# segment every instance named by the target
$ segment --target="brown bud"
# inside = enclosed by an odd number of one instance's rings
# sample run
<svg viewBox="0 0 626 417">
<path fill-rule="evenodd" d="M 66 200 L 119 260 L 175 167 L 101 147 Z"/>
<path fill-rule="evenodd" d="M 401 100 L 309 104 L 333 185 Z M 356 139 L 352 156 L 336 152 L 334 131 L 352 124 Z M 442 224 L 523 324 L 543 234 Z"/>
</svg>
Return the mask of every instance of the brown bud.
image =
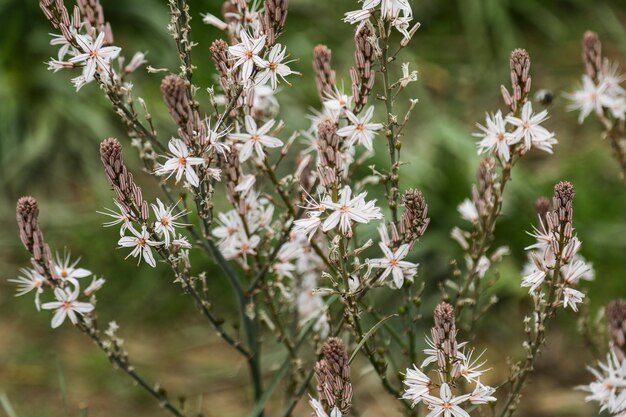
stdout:
<svg viewBox="0 0 626 417">
<path fill-rule="evenodd" d="M 188 94 L 186 81 L 178 75 L 170 74 L 163 79 L 161 85 L 161 89 L 165 103 L 171 116 L 179 127 L 179 132 L 183 140 L 188 144 L 190 144 L 194 135 L 194 132 L 198 130 L 200 125 L 199 117 L 193 107 L 192 103 Z"/>
<path fill-rule="evenodd" d="M 27 250 L 32 253 L 34 243 L 36 239 L 35 235 L 41 233 L 38 222 L 39 211 L 37 201 L 32 197 L 26 196 L 19 199 L 16 206 L 16 217 L 20 233 L 21 240 Z"/>
<path fill-rule="evenodd" d="M 343 161 L 340 149 L 340 138 L 336 133 L 337 127 L 334 121 L 326 120 L 319 123 L 317 134 L 317 141 L 318 153 L 320 160 L 318 167 L 318 172 L 321 184 L 326 187 L 338 184 L 343 171 Z"/>
<path fill-rule="evenodd" d="M 435 325 L 431 331 L 433 342 L 437 350 L 437 361 L 440 368 L 447 369 L 448 365 L 454 364 L 457 360 L 457 348 L 455 318 L 453 307 L 449 304 L 444 302 L 437 305 L 434 311 L 434 317 Z"/>
<path fill-rule="evenodd" d="M 321 99 L 323 100 L 334 91 L 336 83 L 336 75 L 331 66 L 331 62 L 332 54 L 330 49 L 324 45 L 317 45 L 314 49 L 313 65 L 314 69 L 317 88 Z"/>
<path fill-rule="evenodd" d="M 531 87 L 530 67 L 531 63 L 528 51 L 518 48 L 512 51 L 510 59 L 511 78 L 513 94 L 513 106 L 512 110 L 515 110 L 525 102 Z"/>
<path fill-rule="evenodd" d="M 286 21 L 288 6 L 288 0 L 265 0 L 264 5 L 264 15 L 261 22 L 264 32 L 267 37 L 267 45 L 270 46 L 274 45 L 276 39 L 281 33 Z"/>
<path fill-rule="evenodd" d="M 402 197 L 402 202 L 404 206 L 404 211 L 401 218 L 400 229 L 405 242 L 410 243 L 414 242 L 423 235 L 430 221 L 428 217 L 428 206 L 421 192 L 416 189 L 408 189 Z"/>
<path fill-rule="evenodd" d="M 582 45 L 583 52 L 582 54 L 586 72 L 591 79 L 596 80 L 602 65 L 602 57 L 601 53 L 602 45 L 597 33 L 590 31 L 586 31 L 583 36 Z"/>
<path fill-rule="evenodd" d="M 610 301 L 607 306 L 606 311 L 609 335 L 613 344 L 613 350 L 620 360 L 623 360 L 625 356 L 624 348 L 626 343 L 626 301 L 621 299 Z"/>
<path fill-rule="evenodd" d="M 356 66 L 351 69 L 352 89 L 355 107 L 353 111 L 358 112 L 366 105 L 375 81 L 374 74 L 372 68 L 375 59 L 374 50 L 371 39 L 373 35 L 373 31 L 370 26 L 366 24 L 361 27 L 357 32 L 355 36 L 355 58 Z"/>
<path fill-rule="evenodd" d="M 351 407 L 352 395 L 352 386 L 350 380 L 350 371 L 347 352 L 344 343 L 338 338 L 330 337 L 324 345 L 323 350 L 323 358 L 315 364 L 315 375 L 318 394 L 321 402 L 327 411 L 329 411 L 336 406 L 343 415 L 348 415 Z"/>
</svg>

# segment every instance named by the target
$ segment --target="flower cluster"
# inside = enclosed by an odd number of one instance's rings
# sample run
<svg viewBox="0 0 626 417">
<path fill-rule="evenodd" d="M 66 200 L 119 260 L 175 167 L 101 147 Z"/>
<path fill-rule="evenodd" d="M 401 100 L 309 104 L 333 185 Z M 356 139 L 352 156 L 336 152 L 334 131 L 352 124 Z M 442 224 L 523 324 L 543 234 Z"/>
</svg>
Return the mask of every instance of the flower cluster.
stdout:
<svg viewBox="0 0 626 417">
<path fill-rule="evenodd" d="M 574 193 L 572 185 L 566 182 L 561 182 L 555 188 L 552 211 L 547 200 L 540 200 L 537 205 L 539 221 L 539 227 L 529 234 L 536 239 L 536 243 L 527 247 L 529 261 L 524 269 L 521 285 L 529 289 L 531 295 L 539 296 L 543 293 L 545 285 L 554 286 L 562 296 L 561 304 L 566 307 L 578 312 L 578 305 L 586 295 L 575 288 L 579 285 L 580 280 L 593 280 L 594 276 L 593 268 L 579 253 L 581 242 L 573 233 L 573 228 L 571 224 L 573 211 L 572 202 Z"/>
<path fill-rule="evenodd" d="M 593 32 L 586 32 L 583 38 L 583 56 L 587 73 L 582 76 L 582 82 L 580 88 L 567 96 L 571 102 L 570 110 L 580 110 L 578 120 L 581 124 L 591 113 L 595 113 L 599 118 L 603 119 L 610 115 L 619 120 L 624 120 L 626 112 L 626 91 L 621 85 L 626 78 L 625 74 L 621 74 L 617 63 L 611 63 L 606 59 L 602 60 L 601 51 L 601 44 L 597 35 Z"/>
<path fill-rule="evenodd" d="M 552 146 L 557 143 L 554 134 L 550 132 L 541 125 L 548 117 L 547 109 L 535 114 L 531 102 L 527 101 L 523 106 L 519 117 L 511 114 L 504 117 L 500 110 L 494 115 L 487 115 L 485 126 L 478 124 L 480 132 L 473 134 L 481 139 L 478 143 L 479 153 L 491 153 L 507 163 L 511 158 L 511 148 L 518 144 L 523 153 L 529 151 L 533 146 L 545 152 L 552 153 Z"/>
<path fill-rule="evenodd" d="M 430 348 L 424 351 L 427 357 L 419 368 L 415 365 L 407 369 L 404 381 L 405 389 L 402 398 L 410 401 L 412 408 L 421 403 L 427 406 L 432 416 L 437 416 L 441 415 L 459 417 L 466 417 L 470 414 L 461 405 L 480 405 L 495 402 L 497 398 L 493 396 L 495 389 L 482 383 L 480 379 L 486 370 L 484 369 L 485 361 L 481 361 L 482 354 L 473 358 L 473 351 L 466 347 L 466 343 L 457 343 L 454 311 L 451 305 L 443 303 L 437 306 L 435 310 L 435 325 L 431 330 L 432 339 L 426 338 Z M 466 394 L 454 395 L 452 389 L 461 385 L 463 381 L 470 386 Z M 431 371 L 437 374 L 439 383 L 427 376 Z M 439 395 L 432 395 L 438 387 Z M 431 364 L 436 364 L 432 369 L 428 369 Z"/>
<path fill-rule="evenodd" d="M 50 280 L 33 269 L 21 269 L 21 276 L 9 280 L 17 285 L 16 297 L 35 291 L 35 305 L 37 309 L 55 310 L 51 323 L 52 328 L 58 328 L 68 317 L 74 325 L 78 322 L 78 317 L 93 311 L 95 307 L 92 302 L 79 301 L 80 297 L 90 298 L 102 287 L 105 282 L 104 278 L 98 278 L 89 271 L 77 266 L 79 260 L 71 261 L 68 253 L 62 259 L 58 254 L 54 263 L 57 279 Z M 54 297 L 54 301 L 41 303 L 40 299 L 42 295 L 50 293 Z M 81 290 L 80 280 L 92 276 L 91 283 Z"/>
<path fill-rule="evenodd" d="M 412 29 L 410 26 L 413 16 L 412 10 L 408 0 L 365 0 L 360 10 L 348 12 L 345 15 L 344 21 L 351 24 L 358 23 L 363 26 L 369 22 L 370 17 L 376 17 L 380 12 L 380 18 L 391 23 L 393 27 L 401 33 L 404 37 L 404 42 L 408 42 L 412 37 L 419 25 L 417 23 Z"/>
<path fill-rule="evenodd" d="M 352 197 L 352 190 L 349 186 L 345 186 L 339 193 L 338 199 L 335 203 L 329 195 L 325 195 L 317 202 L 311 198 L 307 207 L 308 218 L 295 220 L 295 230 L 303 233 L 311 238 L 319 228 L 324 232 L 337 228 L 338 232 L 348 237 L 352 235 L 352 224 L 357 223 L 366 224 L 375 219 L 383 219 L 381 210 L 375 204 L 376 200 L 365 201 L 366 194 L 368 193 L 364 192 Z"/>
</svg>

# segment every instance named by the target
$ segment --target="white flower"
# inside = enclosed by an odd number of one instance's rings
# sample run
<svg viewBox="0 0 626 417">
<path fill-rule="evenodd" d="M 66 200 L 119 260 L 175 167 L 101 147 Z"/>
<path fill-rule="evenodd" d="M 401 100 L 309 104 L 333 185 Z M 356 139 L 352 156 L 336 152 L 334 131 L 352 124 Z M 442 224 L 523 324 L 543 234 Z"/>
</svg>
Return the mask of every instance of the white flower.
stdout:
<svg viewBox="0 0 626 417">
<path fill-rule="evenodd" d="M 372 151 L 373 147 L 372 140 L 378 130 L 382 129 L 384 125 L 380 123 L 369 123 L 373 115 L 374 107 L 370 106 L 362 118 L 360 119 L 349 110 L 346 110 L 346 115 L 351 124 L 336 131 L 336 134 L 342 137 L 347 137 L 349 146 L 353 146 L 355 142 L 364 146 L 367 150 Z"/>
<path fill-rule="evenodd" d="M 132 247 L 133 249 L 127 257 L 131 256 L 139 258 L 138 263 L 143 258 L 150 266 L 155 267 L 156 263 L 155 259 L 152 253 L 151 246 L 159 246 L 163 243 L 151 240 L 145 225 L 142 228 L 141 233 L 131 226 L 129 229 L 134 236 L 123 236 L 118 242 L 119 247 Z"/>
<path fill-rule="evenodd" d="M 476 272 L 479 278 L 483 279 L 486 273 L 489 269 L 491 265 L 490 259 L 483 255 L 478 261 L 476 267 Z"/>
<path fill-rule="evenodd" d="M 626 74 L 620 74 L 620 69 L 618 64 L 619 63 L 615 62 L 611 64 L 606 63 L 603 67 L 601 72 L 598 73 L 598 78 L 599 82 L 605 85 L 608 93 L 612 96 L 616 97 L 626 95 L 626 90 L 620 85 L 626 78 Z"/>
<path fill-rule="evenodd" d="M 101 73 L 104 78 L 108 79 L 111 74 L 111 61 L 119 55 L 121 48 L 113 46 L 102 47 L 104 41 L 105 33 L 101 31 L 93 43 L 91 37 L 86 35 L 76 35 L 75 39 L 78 45 L 80 46 L 84 53 L 77 55 L 69 60 L 70 63 L 75 63 L 84 62 L 85 64 L 82 75 L 85 83 L 91 82 L 94 78 L 96 72 Z M 77 85 L 77 91 L 83 85 Z"/>
<path fill-rule="evenodd" d="M 486 127 L 479 124 L 476 126 L 482 131 L 474 134 L 474 136 L 482 138 L 482 140 L 478 143 L 479 153 L 489 152 L 497 155 L 504 161 L 509 161 L 510 157 L 510 153 L 509 146 L 518 142 L 513 134 L 506 131 L 506 125 L 500 110 L 496 114 L 491 116 L 487 115 L 486 120 Z"/>
<path fill-rule="evenodd" d="M 405 17 L 412 18 L 412 11 L 410 5 L 407 0 L 365 0 L 365 1 L 362 7 L 364 9 L 372 9 L 381 4 L 381 18 L 391 20 L 398 17 L 402 13 Z"/>
<path fill-rule="evenodd" d="M 469 221 L 473 223 L 477 222 L 479 218 L 479 214 L 475 205 L 471 200 L 467 198 L 460 203 L 457 209 L 463 219 Z"/>
<path fill-rule="evenodd" d="M 572 102 L 568 110 L 580 110 L 578 121 L 582 123 L 587 116 L 594 110 L 596 114 L 601 115 L 604 107 L 609 108 L 613 105 L 614 100 L 608 92 L 608 85 L 604 83 L 597 85 L 594 82 L 589 76 L 583 74 L 582 81 L 582 88 L 567 96 Z"/>
<path fill-rule="evenodd" d="M 203 158 L 190 156 L 189 150 L 183 141 L 179 139 L 173 139 L 169 141 L 168 147 L 171 153 L 171 157 L 162 165 L 157 168 L 155 172 L 156 175 L 167 175 L 166 178 L 170 178 L 176 172 L 176 182 L 178 183 L 184 174 L 186 179 L 192 186 L 197 187 L 199 186 L 199 177 L 192 166 L 204 164 L 205 162 Z"/>
<path fill-rule="evenodd" d="M 207 118 L 205 122 L 206 126 L 206 131 L 204 136 L 200 140 L 201 144 L 209 149 L 226 156 L 226 152 L 230 150 L 229 146 L 219 140 L 221 139 L 230 133 L 230 129 L 223 130 L 219 133 L 211 129 L 211 123 L 210 118 Z"/>
<path fill-rule="evenodd" d="M 484 351 L 476 357 L 472 358 L 475 349 L 470 349 L 468 353 L 466 350 L 462 351 L 463 355 L 460 361 L 460 370 L 461 376 L 469 382 L 477 382 L 482 374 L 487 370 L 481 369 L 486 362 L 486 360 L 480 361 L 484 353 Z"/>
<path fill-rule="evenodd" d="M 566 287 L 563 293 L 563 300 L 564 308 L 570 307 L 573 311 L 578 312 L 578 308 L 577 304 L 582 303 L 585 294 L 577 290 L 572 288 Z"/>
<path fill-rule="evenodd" d="M 442 415 L 445 417 L 469 417 L 469 414 L 458 405 L 469 399 L 470 395 L 466 394 L 461 396 L 453 396 L 450 388 L 447 383 L 443 383 L 440 388 L 440 397 L 437 397 L 429 395 L 425 395 L 423 399 L 424 403 L 426 403 L 431 411 L 428 415 L 428 417 L 437 417 Z"/>
<path fill-rule="evenodd" d="M 550 149 L 549 153 L 552 153 L 551 149 L 552 143 L 555 143 L 554 134 L 550 132 L 540 125 L 548 118 L 548 111 L 544 110 L 537 114 L 533 113 L 531 101 L 527 101 L 524 105 L 521 112 L 521 117 L 507 116 L 506 122 L 518 128 L 513 133 L 516 143 L 523 138 L 526 150 L 530 150 L 532 145 L 544 145 L 542 150 L 546 150 L 546 144 L 548 144 Z"/>
<path fill-rule="evenodd" d="M 477 405 L 484 404 L 491 402 L 495 402 L 496 398 L 491 394 L 495 393 L 496 389 L 487 385 L 483 385 L 480 381 L 476 381 L 476 385 L 474 390 L 471 394 L 469 398 L 470 403 Z"/>
<path fill-rule="evenodd" d="M 209 13 L 205 13 L 207 14 L 201 14 L 203 23 L 213 26 L 221 30 L 226 30 L 228 29 L 228 25 L 216 16 Z"/>
<path fill-rule="evenodd" d="M 343 21 L 347 23 L 352 24 L 356 23 L 363 22 L 373 15 L 373 9 L 359 9 L 361 10 L 351 11 L 345 13 Z"/>
<path fill-rule="evenodd" d="M 35 290 L 35 303 L 37 310 L 40 310 L 40 304 L 39 297 L 42 292 L 43 294 L 43 286 L 46 282 L 45 278 L 34 270 L 32 269 L 19 269 L 22 275 L 14 279 L 8 279 L 8 281 L 17 284 L 17 288 L 15 296 L 21 296 Z"/>
<path fill-rule="evenodd" d="M 229 47 L 229 52 L 236 60 L 232 69 L 242 66 L 240 73 L 240 78 L 243 82 L 251 78 L 255 65 L 261 67 L 266 63 L 259 55 L 265 45 L 266 36 L 264 34 L 258 38 L 252 38 L 246 31 L 242 30 L 240 33 L 241 43 Z"/>
<path fill-rule="evenodd" d="M 410 83 L 412 82 L 416 82 L 418 79 L 418 72 L 414 70 L 410 72 L 409 67 L 409 63 L 407 62 L 402 64 L 402 72 L 403 74 L 399 81 L 401 87 L 404 88 Z"/>
<path fill-rule="evenodd" d="M 335 407 L 331 410 L 330 415 L 325 412 L 324 408 L 321 403 L 317 400 L 309 396 L 310 398 L 309 403 L 313 409 L 315 413 L 315 417 L 342 417 L 341 413 L 337 407 Z"/>
<path fill-rule="evenodd" d="M 626 387 L 626 360 L 620 360 L 612 349 L 611 353 L 607 354 L 606 363 L 599 362 L 597 369 L 589 367 L 589 371 L 593 374 L 596 380 L 585 386 L 576 387 L 591 394 L 586 397 L 586 401 L 595 401 L 599 402 L 601 406 L 600 411 L 608 410 L 612 415 L 620 412 L 624 410 L 623 398 Z"/>
<path fill-rule="evenodd" d="M 186 215 L 190 212 L 186 211 L 182 211 L 174 215 L 172 213 L 173 207 L 166 207 L 157 197 L 157 204 L 151 204 L 156 220 L 154 224 L 154 230 L 164 238 L 164 246 L 169 247 L 171 239 L 176 237 L 176 232 L 175 228 L 187 226 L 187 225 L 176 221 L 177 219 Z"/>
<path fill-rule="evenodd" d="M 230 138 L 244 142 L 239 151 L 239 158 L 241 162 L 244 162 L 250 158 L 254 150 L 258 156 L 262 161 L 265 157 L 265 156 L 263 147 L 274 148 L 283 146 L 283 142 L 279 139 L 267 135 L 276 121 L 270 120 L 258 129 L 256 123 L 252 117 L 247 115 L 245 118 L 245 126 L 247 133 L 236 133 L 230 135 Z"/>
<path fill-rule="evenodd" d="M 218 213 L 218 222 L 219 226 L 212 229 L 213 235 L 219 239 L 220 239 L 220 243 L 230 240 L 236 239 L 237 235 L 244 230 L 243 224 L 239 215 L 236 210 L 231 210 L 225 213 L 222 212 Z"/>
<path fill-rule="evenodd" d="M 292 71 L 286 64 L 281 62 L 285 59 L 286 48 L 279 44 L 273 46 L 268 55 L 268 60 L 259 66 L 264 70 L 257 76 L 256 81 L 259 84 L 264 84 L 269 78 L 272 89 L 275 90 L 278 83 L 278 76 L 280 76 L 282 80 L 290 84 L 286 81 L 285 77 L 292 74 L 299 74 L 299 73 Z"/>
<path fill-rule="evenodd" d="M 328 111 L 334 114 L 344 109 L 350 107 L 352 100 L 352 96 L 347 95 L 335 88 L 334 92 L 326 97 L 323 102 L 326 111 Z"/>
<path fill-rule="evenodd" d="M 171 244 L 174 246 L 179 246 L 177 247 L 188 249 L 192 247 L 191 243 L 188 241 L 187 237 L 180 235 L 179 235 L 177 239 L 172 240 Z"/>
<path fill-rule="evenodd" d="M 592 267 L 583 260 L 579 259 L 572 261 L 568 264 L 562 267 L 560 272 L 566 284 L 571 285 L 577 285 L 580 279 L 590 280 L 589 278 L 593 279 L 593 271 Z"/>
<path fill-rule="evenodd" d="M 122 225 L 120 228 L 120 236 L 123 236 L 126 230 L 132 223 L 132 215 L 127 211 L 125 207 L 120 204 L 117 200 L 113 200 L 119 211 L 117 212 L 113 210 L 105 207 L 103 212 L 97 211 L 97 213 L 105 215 L 113 218 L 113 220 L 103 223 L 103 227 L 108 227 L 117 225 L 121 223 Z"/>
<path fill-rule="evenodd" d="M 394 282 L 397 288 L 402 288 L 405 279 L 412 281 L 417 272 L 418 265 L 407 261 L 402 261 L 408 254 L 411 245 L 405 244 L 401 245 L 394 253 L 388 246 L 381 242 L 379 245 L 385 256 L 384 258 L 370 259 L 368 262 L 371 267 L 385 269 L 378 280 L 381 281 L 391 274 Z"/>
<path fill-rule="evenodd" d="M 56 261 L 54 264 L 55 271 L 60 280 L 72 282 L 74 285 L 78 286 L 78 282 L 77 279 L 83 278 L 92 275 L 90 271 L 83 268 L 75 268 L 80 259 L 78 259 L 71 264 L 69 252 L 64 256 L 64 259 L 60 259 L 59 254 L 56 255 Z"/>
<path fill-rule="evenodd" d="M 411 400 L 411 406 L 414 407 L 423 399 L 424 395 L 429 394 L 432 381 L 419 369 L 413 364 L 413 369 L 409 368 L 406 369 L 406 375 L 403 383 L 407 386 L 402 396 L 403 399 Z"/>
<path fill-rule="evenodd" d="M 301 233 L 307 236 L 309 240 L 310 240 L 321 225 L 322 224 L 322 220 L 320 216 L 321 213 L 315 212 L 308 212 L 306 218 L 295 220 L 294 225 L 294 231 Z"/>
<path fill-rule="evenodd" d="M 90 312 L 94 310 L 94 306 L 90 303 L 77 301 L 79 293 L 78 288 L 72 292 L 67 288 L 63 289 L 58 287 L 54 290 L 54 294 L 57 301 L 45 303 L 42 306 L 43 309 L 52 309 L 56 310 L 51 322 L 52 328 L 57 328 L 63 323 L 66 317 L 69 317 L 70 321 L 75 325 L 78 321 L 77 314 L 82 315 Z"/>
<path fill-rule="evenodd" d="M 535 292 L 541 285 L 544 281 L 546 276 L 546 272 L 541 270 L 535 270 L 530 273 L 526 275 L 522 278 L 522 282 L 521 287 L 530 287 L 529 292 L 531 294 Z"/>
<path fill-rule="evenodd" d="M 334 210 L 332 214 L 325 220 L 322 226 L 322 230 L 326 232 L 338 226 L 340 231 L 347 236 L 352 234 L 351 222 L 364 223 L 368 223 L 374 219 L 380 219 L 383 217 L 379 208 L 375 206 L 375 200 L 365 202 L 364 198 L 368 193 L 364 192 L 351 199 L 352 191 L 349 186 L 345 186 L 339 193 L 339 200 L 337 203 L 330 201 L 325 202 L 328 208 Z"/>
<path fill-rule="evenodd" d="M 100 289 L 102 288 L 106 281 L 104 278 L 97 278 L 94 276 L 91 283 L 90 284 L 83 292 L 85 296 L 89 297 L 94 293 Z"/>
</svg>

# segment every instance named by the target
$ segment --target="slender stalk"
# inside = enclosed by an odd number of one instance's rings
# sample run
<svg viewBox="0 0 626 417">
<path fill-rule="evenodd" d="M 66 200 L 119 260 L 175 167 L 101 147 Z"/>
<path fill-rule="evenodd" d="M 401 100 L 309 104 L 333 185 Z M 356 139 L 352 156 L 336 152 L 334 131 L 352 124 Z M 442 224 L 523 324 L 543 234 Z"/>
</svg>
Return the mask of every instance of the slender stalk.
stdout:
<svg viewBox="0 0 626 417">
<path fill-rule="evenodd" d="M 160 406 L 167 410 L 176 417 L 185 417 L 185 414 L 170 402 L 164 391 L 154 389 L 142 376 L 137 373 L 127 360 L 111 352 L 106 346 L 104 341 L 99 336 L 95 329 L 87 327 L 82 322 L 76 325 L 83 333 L 90 337 L 101 350 L 106 353 L 110 361 L 115 364 L 118 368 L 122 370 L 142 388 L 158 401 Z"/>
</svg>

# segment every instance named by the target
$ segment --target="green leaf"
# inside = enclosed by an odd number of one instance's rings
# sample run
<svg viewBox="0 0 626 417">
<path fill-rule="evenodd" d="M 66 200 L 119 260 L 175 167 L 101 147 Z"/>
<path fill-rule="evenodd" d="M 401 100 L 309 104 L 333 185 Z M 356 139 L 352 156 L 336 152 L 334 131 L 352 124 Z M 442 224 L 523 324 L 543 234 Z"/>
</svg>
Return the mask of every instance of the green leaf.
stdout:
<svg viewBox="0 0 626 417">
<path fill-rule="evenodd" d="M 349 364 L 351 364 L 361 348 L 374 333 L 388 320 L 394 317 L 398 317 L 398 314 L 393 314 L 382 319 L 377 323 L 365 334 L 361 340 L 357 345 L 350 358 L 349 359 Z"/>
<path fill-rule="evenodd" d="M 6 393 L 2 392 L 1 394 L 0 392 L 0 405 L 7 415 L 7 417 L 18 417 L 11 404 Z"/>
</svg>

